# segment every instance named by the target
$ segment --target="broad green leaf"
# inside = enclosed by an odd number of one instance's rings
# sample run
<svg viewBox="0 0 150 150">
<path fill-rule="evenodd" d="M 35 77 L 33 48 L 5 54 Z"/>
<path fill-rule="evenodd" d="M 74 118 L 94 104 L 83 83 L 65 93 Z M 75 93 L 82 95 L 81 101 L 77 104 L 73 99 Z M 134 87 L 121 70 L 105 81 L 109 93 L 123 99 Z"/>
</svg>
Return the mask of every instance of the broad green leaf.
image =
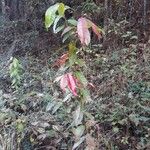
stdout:
<svg viewBox="0 0 150 150">
<path fill-rule="evenodd" d="M 60 2 L 58 10 L 59 16 L 64 16 L 65 10 L 65 6 L 62 2 L 61 4 Z"/>
<path fill-rule="evenodd" d="M 53 23 L 55 19 L 56 15 L 56 11 L 57 11 L 59 7 L 59 3 L 57 3 L 54 5 L 49 7 L 46 12 L 45 15 L 45 27 L 48 29 Z"/>
<path fill-rule="evenodd" d="M 87 79 L 85 77 L 82 72 L 78 71 L 75 73 L 75 74 L 78 80 L 82 83 L 84 87 L 86 87 L 88 83 Z"/>
</svg>

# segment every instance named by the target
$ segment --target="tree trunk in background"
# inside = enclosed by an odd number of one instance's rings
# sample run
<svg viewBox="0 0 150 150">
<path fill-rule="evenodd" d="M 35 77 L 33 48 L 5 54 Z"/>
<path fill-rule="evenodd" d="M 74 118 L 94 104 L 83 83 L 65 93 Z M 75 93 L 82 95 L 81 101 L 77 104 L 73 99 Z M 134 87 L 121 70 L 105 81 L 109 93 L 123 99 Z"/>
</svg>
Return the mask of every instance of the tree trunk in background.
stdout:
<svg viewBox="0 0 150 150">
<path fill-rule="evenodd" d="M 104 20 L 104 29 L 107 35 L 108 23 L 108 0 L 105 0 L 104 5 L 104 11 L 105 9 L 104 13 L 105 11 Z M 105 37 L 104 38 L 105 40 Z"/>
</svg>

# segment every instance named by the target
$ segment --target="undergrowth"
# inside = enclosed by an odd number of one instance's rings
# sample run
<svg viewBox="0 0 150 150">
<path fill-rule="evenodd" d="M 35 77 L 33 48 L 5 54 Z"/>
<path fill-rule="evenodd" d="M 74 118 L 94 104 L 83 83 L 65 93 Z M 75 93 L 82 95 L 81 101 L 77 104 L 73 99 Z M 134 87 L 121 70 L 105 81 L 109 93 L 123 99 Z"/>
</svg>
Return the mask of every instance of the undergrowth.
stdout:
<svg viewBox="0 0 150 150">
<path fill-rule="evenodd" d="M 98 150 L 121 150 L 125 149 L 134 150 L 149 149 L 150 145 L 149 140 L 150 142 L 150 117 L 150 86 L 149 77 L 150 43 L 140 43 L 138 38 L 135 32 L 127 29 L 128 22 L 124 21 L 117 23 L 114 22 L 114 20 L 110 20 L 106 40 L 102 43 L 93 43 L 88 50 L 80 53 L 86 59 L 82 69 L 88 81 L 94 85 L 90 87 L 92 101 L 85 104 L 84 112 L 86 116 L 83 121 L 86 125 L 87 139 L 75 149 L 83 150 L 88 145 Z M 27 60 L 27 66 L 22 65 L 23 73 L 19 79 L 19 84 L 17 84 L 17 90 L 12 89 L 10 93 L 5 93 L 0 90 L 0 149 L 15 149 L 22 148 L 39 150 L 52 149 L 72 149 L 73 145 L 76 140 L 74 134 L 76 128 L 72 125 L 73 117 L 73 113 L 76 109 L 78 102 L 68 90 L 64 94 L 60 89 L 58 85 L 53 83 L 56 77 L 64 73 L 64 68 L 54 65 L 57 57 L 62 55 L 67 47 L 58 49 L 60 51 L 51 52 L 53 51 L 41 55 L 36 58 L 33 56 L 27 55 L 25 59 Z M 84 126 L 80 126 L 79 137 L 83 130 Z M 49 56 L 49 58 L 45 60 L 45 56 Z"/>
</svg>

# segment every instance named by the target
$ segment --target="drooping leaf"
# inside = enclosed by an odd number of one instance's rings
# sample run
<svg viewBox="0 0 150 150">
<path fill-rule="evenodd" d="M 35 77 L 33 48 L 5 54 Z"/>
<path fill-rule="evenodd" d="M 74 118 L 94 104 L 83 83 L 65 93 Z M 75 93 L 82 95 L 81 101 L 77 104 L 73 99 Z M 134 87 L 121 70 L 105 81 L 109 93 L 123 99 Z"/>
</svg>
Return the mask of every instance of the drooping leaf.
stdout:
<svg viewBox="0 0 150 150">
<path fill-rule="evenodd" d="M 69 32 L 64 35 L 62 42 L 64 43 L 67 39 L 73 35 L 74 35 L 74 31 L 70 30 Z"/>
<path fill-rule="evenodd" d="M 69 88 L 70 90 L 74 96 L 77 96 L 76 87 L 76 80 L 73 76 L 72 73 L 68 73 L 66 74 L 56 78 L 54 81 L 55 82 L 61 81 L 60 82 L 60 87 L 65 93 L 65 90 L 68 86 L 68 90 Z"/>
<path fill-rule="evenodd" d="M 61 35 L 62 36 L 67 33 L 74 28 L 69 26 L 65 28 Z"/>
<path fill-rule="evenodd" d="M 100 28 L 93 23 L 92 24 L 92 29 L 94 33 L 98 36 L 98 39 L 102 38 L 101 37 L 101 32 Z"/>
<path fill-rule="evenodd" d="M 54 5 L 49 7 L 46 12 L 45 15 L 45 27 L 48 29 L 53 23 L 55 19 L 56 15 L 56 11 L 57 11 L 59 7 L 59 3 L 57 3 Z"/>
<path fill-rule="evenodd" d="M 55 31 L 55 33 L 57 33 L 64 29 L 65 25 L 63 25 L 58 27 L 57 27 Z"/>
<path fill-rule="evenodd" d="M 96 25 L 91 21 L 87 19 L 87 21 L 89 25 L 89 27 L 92 27 L 93 32 L 97 35 L 98 39 L 100 39 L 102 34 L 102 30 Z"/>
<path fill-rule="evenodd" d="M 82 45 L 86 45 L 87 47 L 89 44 L 91 39 L 89 30 L 88 29 L 88 24 L 86 18 L 84 18 L 82 17 L 78 19 L 77 28 L 77 30 L 78 36 Z"/>
<path fill-rule="evenodd" d="M 70 72 L 69 74 L 68 72 L 67 77 L 68 82 L 68 86 L 75 97 L 76 95 L 77 97 L 76 87 L 76 83 L 75 79 Z"/>
<path fill-rule="evenodd" d="M 57 25 L 59 21 L 62 17 L 63 16 L 57 16 L 54 21 L 53 30 L 54 33 L 56 33 L 56 31 Z"/>
</svg>

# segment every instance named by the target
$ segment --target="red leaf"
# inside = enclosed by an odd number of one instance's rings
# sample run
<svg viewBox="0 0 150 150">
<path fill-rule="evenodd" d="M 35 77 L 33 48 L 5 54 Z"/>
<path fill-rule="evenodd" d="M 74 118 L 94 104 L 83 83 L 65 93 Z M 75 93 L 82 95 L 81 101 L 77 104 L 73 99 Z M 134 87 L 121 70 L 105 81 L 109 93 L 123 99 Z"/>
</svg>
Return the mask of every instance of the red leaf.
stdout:
<svg viewBox="0 0 150 150">
<path fill-rule="evenodd" d="M 90 28 L 91 26 L 93 31 L 98 37 L 99 40 L 101 37 L 101 32 L 102 32 L 100 28 L 91 21 L 87 19 L 87 21 L 90 26 Z"/>
<path fill-rule="evenodd" d="M 73 77 L 71 73 L 68 73 L 67 76 L 68 83 L 68 87 L 69 87 L 74 96 L 77 96 L 76 89 L 76 81 L 74 77 Z"/>
<path fill-rule="evenodd" d="M 100 30 L 98 26 L 96 26 L 93 22 L 92 25 L 92 29 L 94 33 L 98 36 L 98 39 L 102 38 L 101 37 Z"/>
<path fill-rule="evenodd" d="M 89 45 L 91 39 L 89 30 L 88 29 L 88 23 L 86 18 L 81 17 L 81 18 L 78 19 L 77 28 L 77 32 L 82 45 Z"/>
<path fill-rule="evenodd" d="M 66 74 L 58 77 L 53 81 L 56 82 L 60 81 L 60 88 L 65 92 L 66 87 L 68 87 L 71 91 L 74 96 L 77 96 L 76 87 L 76 80 L 73 76 L 72 73 L 68 73 Z"/>
</svg>

